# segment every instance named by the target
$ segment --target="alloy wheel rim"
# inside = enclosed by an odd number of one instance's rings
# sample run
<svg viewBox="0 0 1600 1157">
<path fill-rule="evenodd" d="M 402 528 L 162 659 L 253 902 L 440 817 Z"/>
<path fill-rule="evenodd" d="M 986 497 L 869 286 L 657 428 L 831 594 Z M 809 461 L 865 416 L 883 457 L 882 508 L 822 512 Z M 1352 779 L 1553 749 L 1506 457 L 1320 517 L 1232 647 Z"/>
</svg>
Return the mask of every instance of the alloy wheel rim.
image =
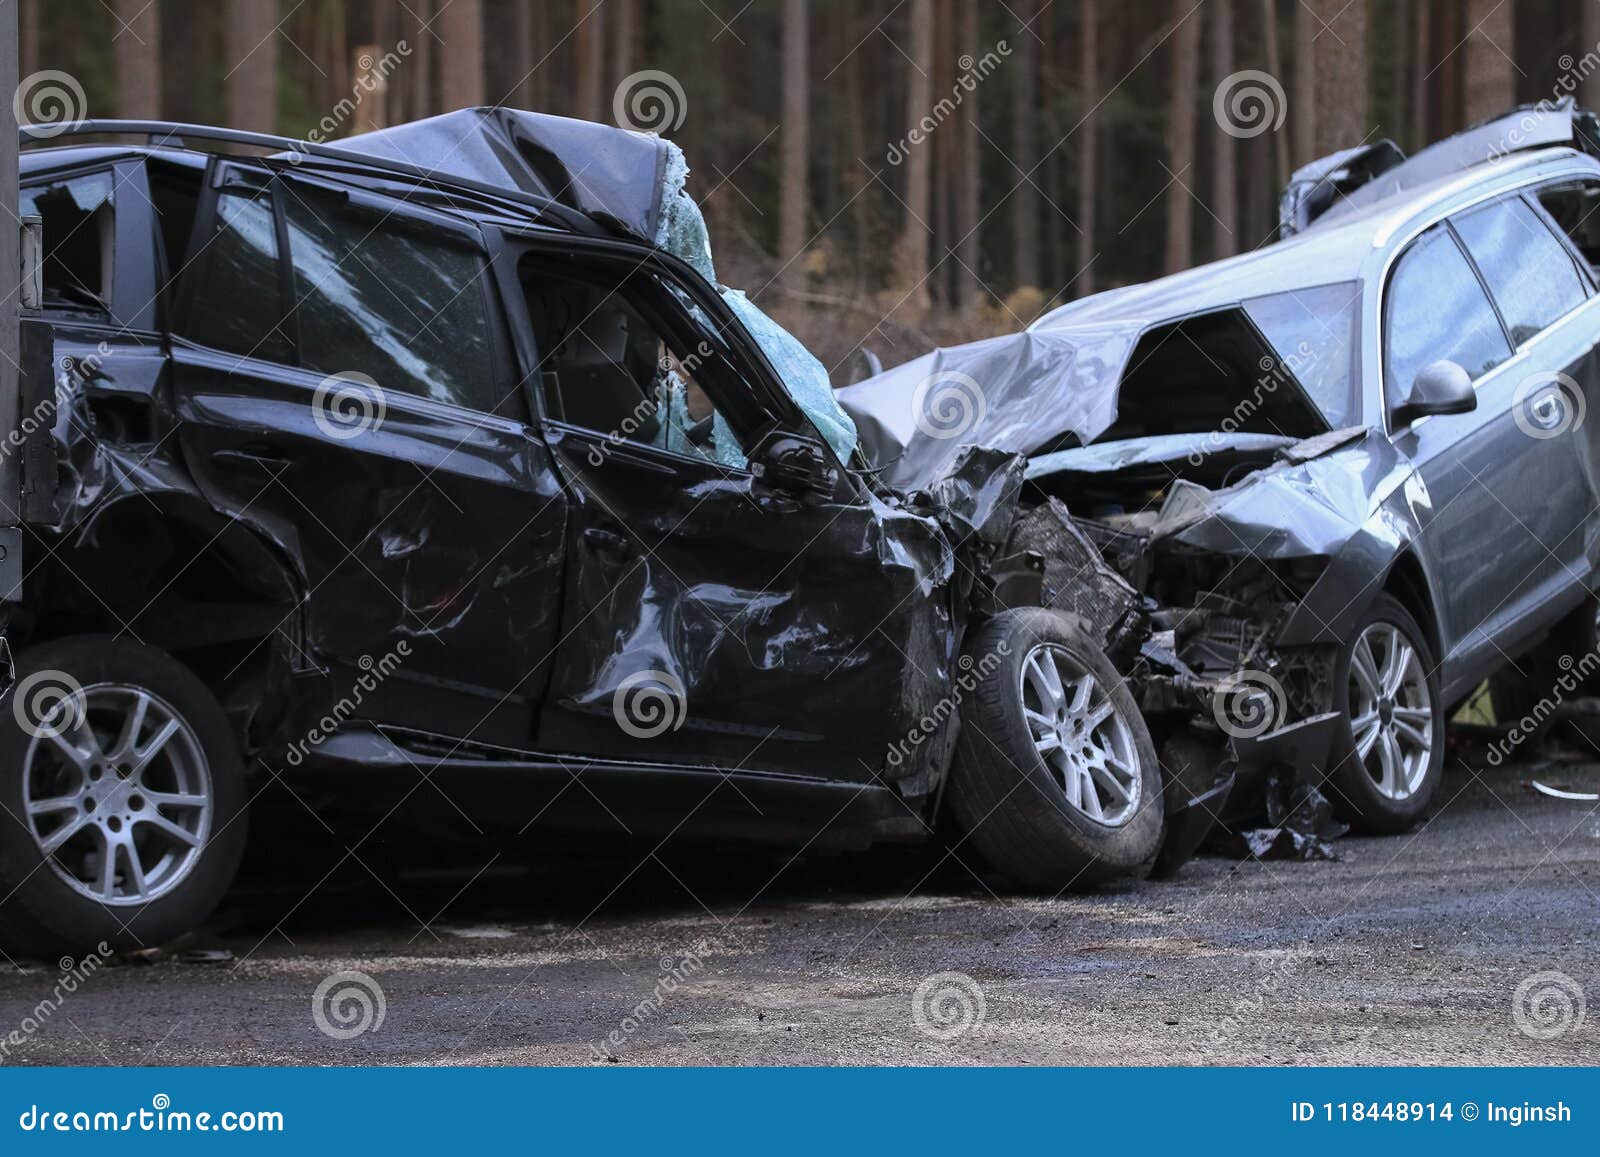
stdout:
<svg viewBox="0 0 1600 1157">
<path fill-rule="evenodd" d="M 1381 622 L 1368 625 L 1359 635 L 1352 652 L 1349 676 L 1350 717 L 1356 752 L 1381 795 L 1396 802 L 1410 798 L 1421 786 L 1431 761 L 1434 738 L 1432 698 L 1419 651 L 1397 626 Z"/>
<path fill-rule="evenodd" d="M 1049 643 L 1032 647 L 1022 663 L 1019 687 L 1024 714 L 1035 749 L 1069 806 L 1092 821 L 1107 827 L 1120 827 L 1131 819 L 1141 803 L 1142 781 L 1132 730 L 1093 674 L 1065 648 Z"/>
<path fill-rule="evenodd" d="M 71 719 L 41 729 L 26 748 L 23 765 L 23 799 L 26 823 L 39 849 L 57 876 L 80 894 L 101 904 L 124 906 L 144 904 L 170 892 L 191 874 L 210 834 L 213 812 L 211 777 L 200 743 L 191 726 L 165 701 L 142 687 L 104 682 L 84 688 Z"/>
</svg>

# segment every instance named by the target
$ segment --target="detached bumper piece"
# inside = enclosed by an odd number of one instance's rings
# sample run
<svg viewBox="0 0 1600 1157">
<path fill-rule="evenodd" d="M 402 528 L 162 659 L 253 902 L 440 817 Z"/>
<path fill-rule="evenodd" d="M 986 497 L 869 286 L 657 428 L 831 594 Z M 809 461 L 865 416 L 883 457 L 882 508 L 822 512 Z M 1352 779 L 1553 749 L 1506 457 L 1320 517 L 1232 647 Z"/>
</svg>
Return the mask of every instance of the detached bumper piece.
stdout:
<svg viewBox="0 0 1600 1157">
<path fill-rule="evenodd" d="M 1245 858 L 1333 858 L 1328 842 L 1342 832 L 1317 784 L 1322 780 L 1340 715 L 1330 711 L 1257 736 L 1235 736 L 1228 741 L 1226 758 L 1217 766 L 1209 746 L 1184 733 L 1170 738 L 1162 747 L 1167 834 L 1149 875 L 1157 879 L 1171 878 L 1209 838 L 1229 852 L 1243 851 Z M 1263 795 L 1268 827 L 1241 827 L 1261 817 Z"/>
</svg>

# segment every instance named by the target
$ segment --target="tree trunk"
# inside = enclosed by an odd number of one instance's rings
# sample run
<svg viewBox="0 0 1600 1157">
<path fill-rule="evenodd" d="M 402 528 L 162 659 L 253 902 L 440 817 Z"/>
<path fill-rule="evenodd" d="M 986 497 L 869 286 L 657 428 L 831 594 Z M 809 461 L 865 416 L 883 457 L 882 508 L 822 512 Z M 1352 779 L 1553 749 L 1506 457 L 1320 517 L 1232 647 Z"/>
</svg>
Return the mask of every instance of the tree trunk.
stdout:
<svg viewBox="0 0 1600 1157">
<path fill-rule="evenodd" d="M 1306 0 L 1297 0 L 1294 12 L 1294 85 L 1292 101 L 1294 166 L 1299 167 L 1318 156 L 1317 135 L 1316 39 L 1319 25 Z"/>
<path fill-rule="evenodd" d="M 411 47 L 411 57 L 405 70 L 405 80 L 408 92 L 407 113 L 411 119 L 422 119 L 435 113 L 433 81 L 433 57 L 434 33 L 432 0 L 409 0 L 410 13 L 406 14 L 408 43 Z"/>
<path fill-rule="evenodd" d="M 1579 51 L 1575 54 L 1580 60 L 1600 44 L 1600 4 L 1593 0 L 1582 0 L 1581 6 Z M 1593 110 L 1600 110 L 1600 69 L 1595 69 L 1581 82 L 1580 105 Z"/>
<path fill-rule="evenodd" d="M 534 109 L 533 77 L 536 58 L 532 56 L 534 9 L 530 4 L 518 2 L 510 6 L 508 32 L 511 44 L 504 49 L 510 62 L 511 80 L 502 100 L 513 108 Z"/>
<path fill-rule="evenodd" d="M 787 278 L 797 281 L 802 271 L 798 262 L 807 240 L 809 137 L 808 99 L 809 83 L 809 33 L 806 0 L 782 0 L 782 88 L 781 171 L 779 185 L 779 231 L 778 258 Z"/>
<path fill-rule="evenodd" d="M 979 231 L 980 227 L 981 165 L 979 122 L 979 85 L 975 83 L 971 92 L 963 91 L 963 101 L 960 112 L 960 170 L 956 201 L 955 223 L 957 267 L 955 273 L 956 305 L 962 310 L 970 309 L 977 303 L 981 293 Z M 978 0 L 958 0 L 957 57 L 969 56 L 975 61 L 981 53 Z"/>
<path fill-rule="evenodd" d="M 232 64 L 232 71 L 226 80 L 229 121 L 234 128 L 270 133 L 276 130 L 278 36 L 275 31 L 277 20 L 276 8 L 245 0 L 230 0 L 226 14 L 224 55 Z"/>
<path fill-rule="evenodd" d="M 1266 62 L 1266 71 L 1281 84 L 1284 74 L 1276 0 L 1260 0 L 1263 39 Z M 1276 188 L 1280 189 L 1287 184 L 1290 172 L 1288 134 L 1279 127 L 1270 131 L 1274 162 L 1273 175 Z"/>
<path fill-rule="evenodd" d="M 482 105 L 485 101 L 483 38 L 481 0 L 452 0 L 442 8 L 434 25 L 442 43 L 440 49 L 440 89 L 444 110 L 449 111 Z"/>
<path fill-rule="evenodd" d="M 574 14 L 578 20 L 573 39 L 577 66 L 576 95 L 576 117 L 593 121 L 608 120 L 604 97 L 605 41 L 601 5 L 595 4 L 590 8 L 585 5 L 584 0 L 577 0 L 578 7 Z"/>
<path fill-rule="evenodd" d="M 638 0 L 610 0 L 607 7 L 615 12 L 612 30 L 612 80 L 614 85 L 619 84 L 636 70 L 636 49 L 638 34 Z"/>
<path fill-rule="evenodd" d="M 114 41 L 117 82 L 117 114 L 124 119 L 159 119 L 161 94 L 159 6 L 154 0 L 116 0 L 114 12 L 120 34 Z"/>
<path fill-rule="evenodd" d="M 1037 125 L 1038 110 L 1037 87 L 1038 52 L 1035 34 L 1029 22 L 1035 11 L 1035 0 L 1022 0 L 1014 5 L 1017 17 L 1022 26 L 1013 33 L 1015 46 L 1009 68 L 1012 84 L 1012 162 L 1016 170 L 1008 180 L 1014 187 L 1011 193 L 1014 280 L 1017 286 L 1036 286 L 1040 283 L 1039 248 L 1039 204 L 1036 169 L 1038 156 Z"/>
<path fill-rule="evenodd" d="M 1314 47 L 1315 100 L 1318 113 L 1315 135 L 1315 157 L 1361 144 L 1368 134 L 1368 83 L 1366 61 L 1366 4 L 1360 0 L 1307 0 L 1322 23 L 1312 22 L 1317 31 Z"/>
<path fill-rule="evenodd" d="M 1193 185 L 1196 135 L 1195 113 L 1200 47 L 1201 17 L 1186 0 L 1175 0 L 1173 9 L 1178 23 L 1170 39 L 1172 56 L 1168 132 L 1165 269 L 1170 273 L 1192 266 Z"/>
<path fill-rule="evenodd" d="M 1212 171 L 1213 259 L 1229 256 L 1237 252 L 1238 202 L 1235 137 L 1219 129 L 1210 134 L 1213 144 Z M 1232 0 L 1212 0 L 1210 7 L 1212 15 L 1211 36 L 1213 85 L 1221 85 L 1234 71 Z"/>
<path fill-rule="evenodd" d="M 1432 70 L 1430 44 L 1432 33 L 1430 13 L 1431 0 L 1417 0 L 1416 12 L 1412 83 L 1412 119 L 1411 132 L 1413 151 L 1424 147 L 1429 138 L 1429 75 Z"/>
<path fill-rule="evenodd" d="M 931 199 L 931 141 L 924 139 L 909 145 L 906 161 L 905 211 L 901 234 L 897 247 L 896 287 L 905 294 L 907 303 L 918 308 L 926 308 L 930 301 L 927 287 Z M 910 0 L 905 125 L 907 133 L 931 115 L 931 77 L 933 69 L 933 0 Z"/>
<path fill-rule="evenodd" d="M 20 77 L 24 78 L 39 70 L 39 27 L 40 13 L 38 0 L 22 0 L 18 15 L 20 49 L 19 54 Z"/>
<path fill-rule="evenodd" d="M 1080 7 L 1080 54 L 1079 69 L 1083 110 L 1080 128 L 1080 169 L 1078 189 L 1078 233 L 1076 290 L 1079 297 L 1094 293 L 1094 274 L 1098 170 L 1099 166 L 1096 104 L 1101 100 L 1098 75 L 1099 30 L 1098 25 L 1098 0 L 1082 0 Z"/>
<path fill-rule="evenodd" d="M 1511 111 L 1515 103 L 1515 69 L 1511 57 L 1513 50 L 1513 12 L 1511 0 L 1468 0 L 1466 18 L 1470 30 L 1465 45 L 1465 121 L 1470 124 Z M 1594 0 L 1588 0 L 1580 6 L 1586 11 L 1594 7 Z"/>
</svg>

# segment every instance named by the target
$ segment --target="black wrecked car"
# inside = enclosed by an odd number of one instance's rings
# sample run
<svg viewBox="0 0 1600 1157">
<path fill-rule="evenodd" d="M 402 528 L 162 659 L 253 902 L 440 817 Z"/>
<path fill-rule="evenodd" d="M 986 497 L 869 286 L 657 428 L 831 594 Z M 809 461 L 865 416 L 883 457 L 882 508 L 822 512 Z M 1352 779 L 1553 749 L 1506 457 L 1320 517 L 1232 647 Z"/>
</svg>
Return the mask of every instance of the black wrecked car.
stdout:
<svg viewBox="0 0 1600 1157">
<path fill-rule="evenodd" d="M 151 121 L 25 128 L 21 183 L 26 262 L 20 418 L 10 436 L 3 562 L 8 683 L 1 713 L 0 938 L 10 951 L 157 943 L 203 920 L 233 880 L 257 795 L 269 786 L 320 818 L 362 816 L 350 846 L 368 849 L 414 819 L 427 836 L 402 842 L 416 865 L 434 844 L 506 832 L 535 845 L 566 835 L 757 841 L 810 851 L 919 840 L 953 822 L 1014 882 L 1055 891 L 1184 857 L 1198 836 L 1190 794 L 1163 777 L 1133 691 L 1108 655 L 1095 599 L 1117 607 L 1121 580 L 1102 565 L 1060 578 L 1086 562 L 1075 522 L 1035 513 L 1019 539 L 1024 458 L 970 446 L 908 489 L 886 485 L 864 466 L 853 429 L 816 361 L 737 292 L 719 289 L 681 152 L 657 138 L 553 117 L 485 108 L 373 133 L 345 148 Z"/>
<path fill-rule="evenodd" d="M 1313 837 L 1328 815 L 1376 833 L 1402 831 L 1422 816 L 1441 779 L 1446 717 L 1487 677 L 1499 717 L 1513 719 L 1595 668 L 1595 567 L 1600 555 L 1595 424 L 1583 421 L 1600 379 L 1600 136 L 1595 119 L 1567 102 L 1521 109 L 1406 157 L 1387 140 L 1325 158 L 1296 173 L 1282 201 L 1282 239 L 1254 252 L 1142 285 L 1102 293 L 1051 312 L 1023 333 L 938 351 L 841 392 L 882 479 L 903 488 L 937 476 L 971 443 L 1028 455 L 1023 527 L 1053 508 L 1047 532 L 1087 543 L 1079 569 L 1046 561 L 1047 601 L 1070 605 L 1095 591 L 1091 631 L 1129 676 L 1170 773 L 1200 791 L 1217 776 L 1229 737 L 1257 739 L 1300 778 L 1275 785 L 1257 853 L 1286 836 Z M 1117 581 L 1082 576 L 1106 562 Z"/>
</svg>

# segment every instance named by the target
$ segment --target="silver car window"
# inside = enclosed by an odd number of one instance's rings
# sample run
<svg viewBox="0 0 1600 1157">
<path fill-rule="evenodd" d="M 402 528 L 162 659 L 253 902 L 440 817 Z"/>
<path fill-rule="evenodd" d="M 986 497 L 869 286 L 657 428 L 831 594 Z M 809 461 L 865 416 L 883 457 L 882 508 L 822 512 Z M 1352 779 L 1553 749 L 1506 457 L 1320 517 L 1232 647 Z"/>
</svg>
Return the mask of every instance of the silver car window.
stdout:
<svg viewBox="0 0 1600 1157">
<path fill-rule="evenodd" d="M 1455 240 L 1443 226 L 1437 226 L 1423 235 L 1402 255 L 1389 282 L 1385 304 L 1385 384 L 1390 404 L 1406 394 L 1420 369 L 1435 361 L 1450 360 L 1460 364 L 1474 380 L 1510 357 L 1511 351 L 1493 308 L 1480 283 Z"/>
</svg>

